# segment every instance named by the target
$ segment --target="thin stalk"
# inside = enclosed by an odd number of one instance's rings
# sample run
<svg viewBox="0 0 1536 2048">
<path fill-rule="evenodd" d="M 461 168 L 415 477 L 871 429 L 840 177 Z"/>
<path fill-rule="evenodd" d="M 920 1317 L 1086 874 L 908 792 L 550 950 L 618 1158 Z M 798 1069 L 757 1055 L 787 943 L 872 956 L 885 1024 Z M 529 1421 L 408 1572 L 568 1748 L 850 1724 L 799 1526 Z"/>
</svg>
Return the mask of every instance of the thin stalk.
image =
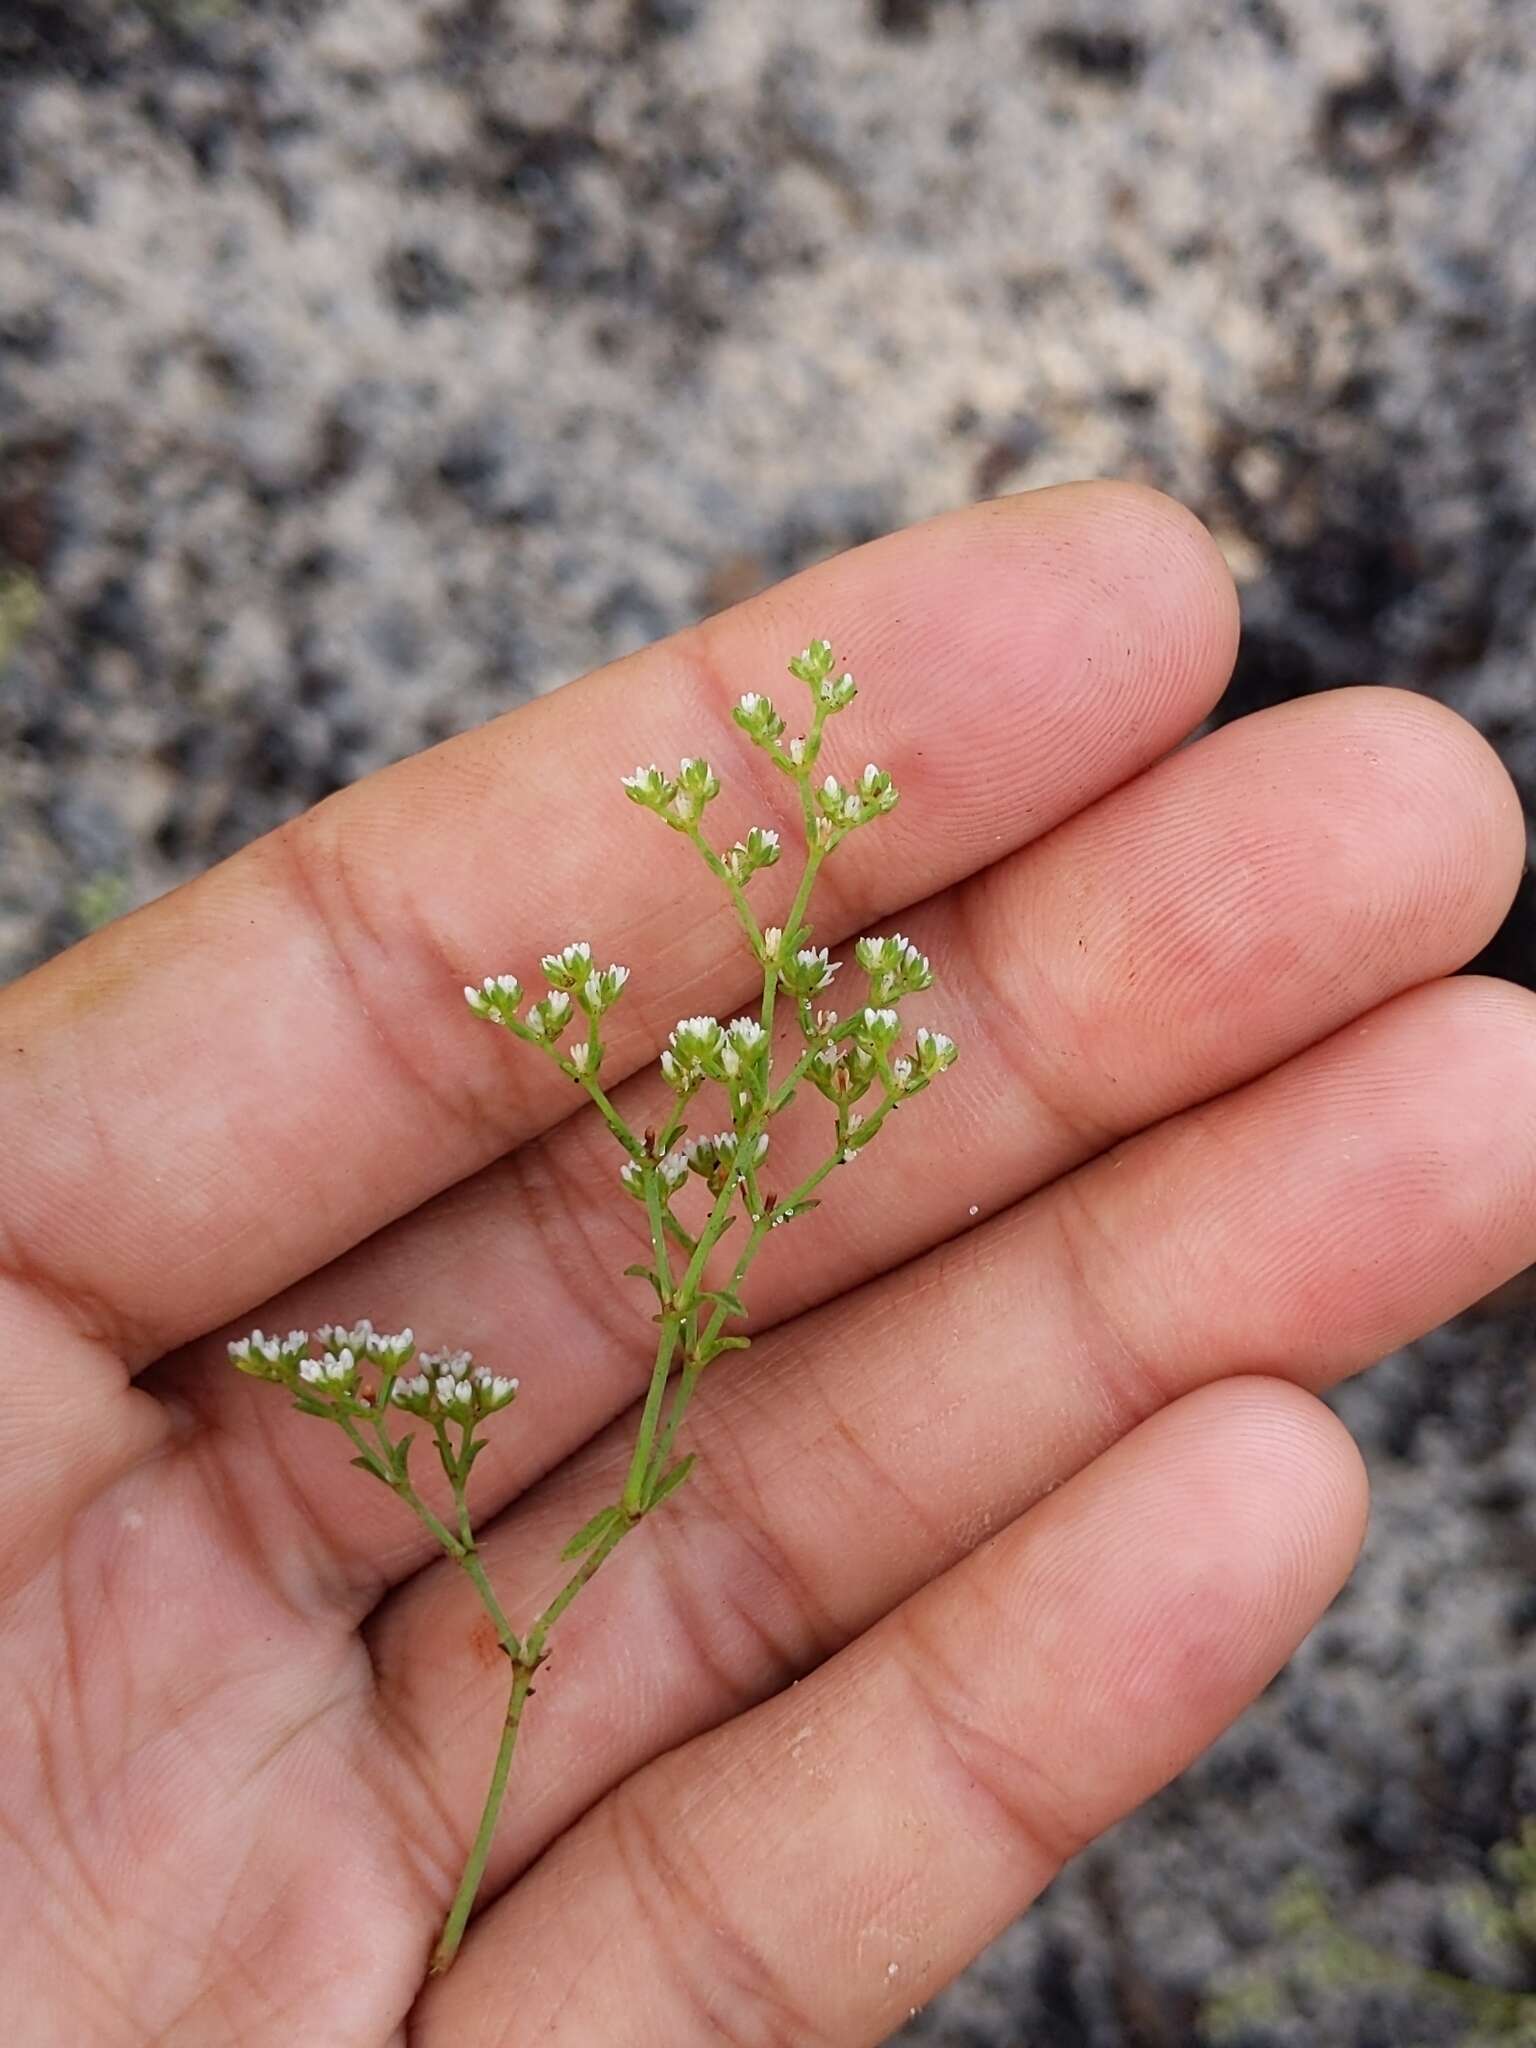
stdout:
<svg viewBox="0 0 1536 2048">
<path fill-rule="evenodd" d="M 634 1525 L 631 1519 L 620 1520 L 593 1548 L 576 1571 L 538 1616 L 529 1632 L 526 1650 L 527 1658 L 535 1664 L 543 1660 L 548 1637 L 554 1625 Z"/>
<path fill-rule="evenodd" d="M 677 1301 L 685 1290 L 674 1291 L 670 1262 L 667 1253 L 663 1202 L 659 1175 L 653 1164 L 645 1173 L 646 1201 L 657 1274 L 663 1285 L 665 1304 L 655 1358 L 634 1452 L 622 1495 L 622 1504 L 627 1514 L 637 1515 L 642 1507 L 644 1479 L 649 1466 L 650 1452 L 677 1346 L 682 1317 Z M 690 1275 L 696 1262 L 702 1265 L 701 1249 L 706 1241 L 701 1237 L 690 1262 Z"/>
<path fill-rule="evenodd" d="M 411 1510 L 440 1544 L 450 1555 L 458 1556 L 462 1547 L 459 1540 L 424 1503 L 408 1480 L 397 1480 L 389 1474 L 386 1462 L 370 1449 L 348 1415 L 338 1410 L 336 1419 L 361 1456 L 371 1461 L 371 1468 L 381 1471 L 384 1481 Z"/>
<path fill-rule="evenodd" d="M 704 860 L 710 871 L 726 888 L 754 954 L 761 951 L 761 932 L 747 899 L 744 888 L 722 858 L 710 847 L 696 821 L 686 827 L 687 835 Z"/>
<path fill-rule="evenodd" d="M 782 947 L 793 948 L 821 864 L 828 850 L 812 840 L 799 887 L 783 927 Z M 771 1038 L 779 979 L 776 967 L 771 964 L 766 976 L 761 1021 L 763 1029 Z"/>
<path fill-rule="evenodd" d="M 610 1130 L 631 1157 L 642 1158 L 646 1155 L 643 1143 L 612 1103 L 594 1074 L 582 1074 L 577 1077 L 589 1095 Z"/>
<path fill-rule="evenodd" d="M 551 1629 L 633 1525 L 626 1519 L 604 1537 L 535 1620 L 523 1645 L 510 1630 L 475 1554 L 462 1561 L 471 1574 L 512 1663 L 511 1689 L 491 1779 L 469 1856 L 430 1962 L 429 1974 L 441 1975 L 450 1967 L 459 1949 L 481 1884 L 504 1798 L 526 1704 L 533 1691 L 532 1679 L 544 1658 Z"/>
<path fill-rule="evenodd" d="M 526 1702 L 532 1688 L 533 1665 L 515 1662 L 511 1690 L 490 1785 L 477 1831 L 457 1890 L 430 1961 L 429 1975 L 441 1975 L 451 1966 L 462 1941 L 485 1868 L 504 1796 Z"/>
</svg>

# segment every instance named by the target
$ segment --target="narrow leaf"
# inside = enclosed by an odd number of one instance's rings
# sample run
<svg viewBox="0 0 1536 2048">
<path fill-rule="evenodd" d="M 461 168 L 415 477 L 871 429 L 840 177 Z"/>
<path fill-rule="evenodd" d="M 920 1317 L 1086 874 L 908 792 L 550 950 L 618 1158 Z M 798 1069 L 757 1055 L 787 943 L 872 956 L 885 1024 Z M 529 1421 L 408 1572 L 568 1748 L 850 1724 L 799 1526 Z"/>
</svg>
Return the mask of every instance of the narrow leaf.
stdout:
<svg viewBox="0 0 1536 2048">
<path fill-rule="evenodd" d="M 648 1510 L 658 1506 L 685 1482 L 695 1461 L 695 1454 L 690 1453 L 672 1466 L 657 1482 L 647 1503 Z"/>
<path fill-rule="evenodd" d="M 574 1559 L 590 1549 L 606 1535 L 613 1524 L 617 1511 L 612 1505 L 601 1510 L 568 1541 L 561 1553 L 562 1559 Z"/>
<path fill-rule="evenodd" d="M 660 1301 L 665 1301 L 665 1294 L 659 1277 L 650 1267 L 642 1263 L 629 1265 L 624 1270 L 626 1277 L 635 1277 L 644 1279 L 650 1283 Z"/>
<path fill-rule="evenodd" d="M 738 1294 L 734 1290 L 726 1288 L 717 1290 L 703 1290 L 701 1298 L 715 1302 L 731 1316 L 745 1319 L 748 1313 Z"/>
</svg>

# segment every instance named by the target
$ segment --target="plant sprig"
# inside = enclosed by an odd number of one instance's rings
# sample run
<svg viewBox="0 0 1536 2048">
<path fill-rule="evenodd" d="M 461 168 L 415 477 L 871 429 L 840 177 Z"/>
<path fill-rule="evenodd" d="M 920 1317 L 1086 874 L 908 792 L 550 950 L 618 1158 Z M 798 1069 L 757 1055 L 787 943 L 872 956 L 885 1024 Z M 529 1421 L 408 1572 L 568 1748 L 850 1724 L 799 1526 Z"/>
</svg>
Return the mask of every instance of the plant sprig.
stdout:
<svg viewBox="0 0 1536 2048">
<path fill-rule="evenodd" d="M 805 841 L 801 871 L 782 925 L 760 924 L 747 898 L 752 881 L 783 858 L 780 831 L 759 825 L 726 848 L 711 844 L 704 820 L 722 785 L 708 760 L 685 757 L 672 775 L 651 764 L 621 778 L 628 796 L 689 842 L 728 893 L 763 979 L 756 1015 L 683 1017 L 671 1031 L 659 1065 L 673 1099 L 660 1129 L 634 1130 L 603 1087 L 604 1021 L 622 996 L 630 969 L 596 964 L 590 942 L 578 939 L 541 958 L 545 992 L 529 1002 L 515 974 L 492 975 L 463 992 L 472 1012 L 541 1052 L 587 1094 L 623 1152 L 619 1183 L 645 1211 L 650 1256 L 627 1269 L 655 1294 L 656 1352 L 621 1492 L 570 1538 L 561 1555 L 577 1568 L 521 1635 L 510 1624 L 482 1565 L 466 1496 L 488 1419 L 513 1405 L 520 1385 L 460 1352 L 418 1353 L 412 1331 L 381 1335 L 367 1320 L 269 1338 L 259 1330 L 228 1347 L 239 1370 L 287 1386 L 301 1412 L 336 1423 L 354 1447 L 353 1463 L 393 1491 L 473 1584 L 512 1668 L 509 1697 L 485 1808 L 430 1966 L 438 1974 L 453 1962 L 475 1901 L 505 1791 L 524 1708 L 556 1622 L 630 1531 L 686 1483 L 695 1458 L 676 1453 L 679 1434 L 703 1376 L 724 1354 L 749 1347 L 742 1287 L 769 1234 L 813 1212 L 826 1179 L 861 1156 L 893 1114 L 955 1062 L 954 1041 L 924 1026 L 906 1046 L 900 1003 L 932 988 L 931 963 L 904 934 L 859 939 L 854 957 L 867 982 L 866 998 L 845 1017 L 819 1003 L 845 965 L 814 943 L 809 907 L 820 867 L 850 835 L 892 811 L 899 797 L 889 775 L 871 763 L 849 784 L 819 770 L 826 725 L 858 695 L 851 673 L 836 674 L 831 643 L 818 638 L 787 665 L 811 692 L 807 731 L 793 738 L 769 698 L 749 691 L 734 706 L 733 721 L 794 786 Z M 782 1195 L 767 1175 L 773 1123 L 807 1086 L 831 1107 L 830 1147 L 818 1165 Z M 424 1502 L 411 1475 L 412 1449 L 428 1438 L 453 1502 L 448 1520 Z M 721 1128 L 690 1137 L 689 1113 L 707 1088 L 724 1096 Z M 717 1251 L 738 1221 L 746 1230 L 728 1273 L 715 1270 Z M 704 1219 L 692 1227 L 676 1206 L 685 1189 L 697 1188 Z M 780 993 L 795 1025 L 776 1072 Z"/>
</svg>

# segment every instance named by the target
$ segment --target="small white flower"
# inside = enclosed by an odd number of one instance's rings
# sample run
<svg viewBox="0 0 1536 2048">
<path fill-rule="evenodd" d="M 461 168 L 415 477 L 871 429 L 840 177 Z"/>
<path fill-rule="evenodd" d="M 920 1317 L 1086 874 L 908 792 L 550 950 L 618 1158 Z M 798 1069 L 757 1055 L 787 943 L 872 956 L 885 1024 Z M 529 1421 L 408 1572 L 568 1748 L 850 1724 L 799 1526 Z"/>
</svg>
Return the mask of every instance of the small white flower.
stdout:
<svg viewBox="0 0 1536 2048">
<path fill-rule="evenodd" d="M 395 1334 L 372 1333 L 366 1340 L 365 1348 L 368 1358 L 388 1366 L 397 1366 L 404 1363 L 414 1347 L 414 1332 L 409 1327 Z"/>
<path fill-rule="evenodd" d="M 916 1034 L 916 1047 L 919 1069 L 923 1075 L 929 1076 L 942 1071 L 953 1065 L 957 1055 L 956 1043 L 946 1034 L 932 1032 L 923 1026 Z"/>
<path fill-rule="evenodd" d="M 464 992 L 466 1002 L 477 1015 L 502 1019 L 520 1002 L 522 995 L 521 985 L 514 975 L 505 974 L 497 976 L 487 976 L 478 987 L 466 985 Z"/>
<path fill-rule="evenodd" d="M 729 1027 L 729 1035 L 734 1044 L 744 1053 L 753 1053 L 765 1043 L 766 1034 L 759 1020 L 746 1016 L 734 1019 Z"/>
<path fill-rule="evenodd" d="M 817 993 L 829 986 L 842 963 L 830 961 L 827 947 L 803 948 L 796 951 L 794 964 L 797 970 L 793 982 L 796 991 L 807 996 Z"/>
<path fill-rule="evenodd" d="M 655 763 L 636 767 L 632 774 L 621 777 L 622 785 L 633 800 L 649 807 L 658 808 L 670 799 L 674 792 L 674 786 Z"/>
<path fill-rule="evenodd" d="M 792 738 L 789 744 L 788 752 L 791 762 L 797 767 L 805 765 L 806 753 L 806 740 L 802 737 Z"/>
<path fill-rule="evenodd" d="M 750 718 L 756 715 L 760 707 L 767 701 L 760 693 L 752 692 L 745 692 L 738 698 L 739 709 Z"/>
<path fill-rule="evenodd" d="M 667 1073 L 666 1055 L 663 1056 L 663 1071 L 675 1086 L 691 1085 L 701 1069 L 707 1069 L 720 1053 L 723 1035 L 719 1021 L 712 1016 L 699 1015 L 681 1019 L 670 1034 L 670 1045 L 673 1056 L 673 1072 Z"/>
<path fill-rule="evenodd" d="M 630 1193 L 643 1196 L 644 1188 L 644 1180 L 641 1166 L 635 1159 L 629 1159 L 620 1169 L 620 1179 L 622 1184 Z"/>
<path fill-rule="evenodd" d="M 762 953 L 765 963 L 771 963 L 777 960 L 783 937 L 782 928 L 775 926 L 764 927 L 762 935 Z"/>
<path fill-rule="evenodd" d="M 584 1005 L 588 1010 L 601 1013 L 615 1002 L 630 977 L 630 969 L 626 966 L 611 964 L 607 969 L 588 973 L 582 986 L 582 997 Z"/>
<path fill-rule="evenodd" d="M 325 1373 L 325 1361 L 321 1359 L 307 1358 L 299 1363 L 299 1377 L 309 1384 L 317 1384 L 323 1380 Z"/>
<path fill-rule="evenodd" d="M 592 968 L 592 949 L 589 941 L 576 941 L 568 944 L 558 951 L 541 957 L 541 967 L 552 988 L 564 992 L 572 989 L 585 980 Z"/>
<path fill-rule="evenodd" d="M 675 1150 L 666 1155 L 658 1164 L 658 1174 L 667 1188 L 678 1188 L 687 1177 L 690 1162 L 685 1151 Z"/>
<path fill-rule="evenodd" d="M 585 1074 L 595 1066 L 594 1053 L 595 1049 L 589 1040 L 582 1040 L 572 1048 L 569 1056 L 572 1067 L 578 1075 Z"/>
</svg>

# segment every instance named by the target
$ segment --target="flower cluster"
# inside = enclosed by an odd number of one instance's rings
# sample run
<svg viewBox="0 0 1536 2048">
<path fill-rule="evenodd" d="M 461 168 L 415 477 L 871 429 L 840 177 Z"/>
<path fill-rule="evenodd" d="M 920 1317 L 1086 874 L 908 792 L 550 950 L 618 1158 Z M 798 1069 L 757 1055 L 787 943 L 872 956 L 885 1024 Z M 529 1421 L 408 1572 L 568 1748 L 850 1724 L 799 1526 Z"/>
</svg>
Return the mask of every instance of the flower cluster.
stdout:
<svg viewBox="0 0 1536 2048">
<path fill-rule="evenodd" d="M 934 979 L 928 958 L 900 932 L 888 937 L 866 937 L 859 940 L 855 950 L 857 962 L 869 978 L 870 999 L 873 1004 L 882 1005 L 905 995 L 921 993 L 931 988 Z"/>
<path fill-rule="evenodd" d="M 516 1037 L 549 1051 L 567 1075 L 590 1086 L 598 1075 L 604 1051 L 599 1028 L 602 1017 L 617 1002 L 631 974 L 627 965 L 595 966 L 590 942 L 580 939 L 542 957 L 540 964 L 548 985 L 547 993 L 519 1014 L 524 992 L 515 974 L 494 975 L 464 989 L 465 1000 L 476 1015 L 502 1026 Z M 586 1038 L 561 1051 L 561 1043 L 579 1013 L 586 1017 L 589 1026 Z"/>
<path fill-rule="evenodd" d="M 780 835 L 776 829 L 752 827 L 743 841 L 738 841 L 723 857 L 724 866 L 737 883 L 746 883 L 761 869 L 775 865 L 780 859 Z"/>
<path fill-rule="evenodd" d="M 689 1095 L 706 1079 L 726 1083 L 744 1093 L 751 1093 L 766 1077 L 769 1042 L 767 1031 L 757 1019 L 739 1016 L 724 1027 L 713 1015 L 682 1018 L 672 1031 L 659 1061 L 663 1076 L 680 1095 Z"/>
<path fill-rule="evenodd" d="M 426 1418 L 443 1417 L 463 1422 L 482 1417 L 511 1405 L 521 1385 L 517 1378 L 494 1375 L 486 1368 L 475 1364 L 469 1352 L 460 1350 L 419 1354 L 416 1374 L 397 1382 L 390 1395 L 395 1405 L 412 1414 Z"/>
<path fill-rule="evenodd" d="M 383 1334 L 365 1318 L 352 1325 L 324 1324 L 313 1333 L 297 1328 L 282 1338 L 268 1337 L 259 1329 L 228 1344 L 228 1354 L 235 1367 L 251 1376 L 287 1385 L 307 1407 L 328 1400 L 343 1414 L 375 1413 L 389 1403 L 414 1414 L 451 1416 L 462 1421 L 482 1417 L 511 1404 L 520 1383 L 476 1364 L 467 1351 L 418 1352 L 412 1330 Z M 415 1374 L 401 1377 L 414 1361 Z"/>
</svg>

